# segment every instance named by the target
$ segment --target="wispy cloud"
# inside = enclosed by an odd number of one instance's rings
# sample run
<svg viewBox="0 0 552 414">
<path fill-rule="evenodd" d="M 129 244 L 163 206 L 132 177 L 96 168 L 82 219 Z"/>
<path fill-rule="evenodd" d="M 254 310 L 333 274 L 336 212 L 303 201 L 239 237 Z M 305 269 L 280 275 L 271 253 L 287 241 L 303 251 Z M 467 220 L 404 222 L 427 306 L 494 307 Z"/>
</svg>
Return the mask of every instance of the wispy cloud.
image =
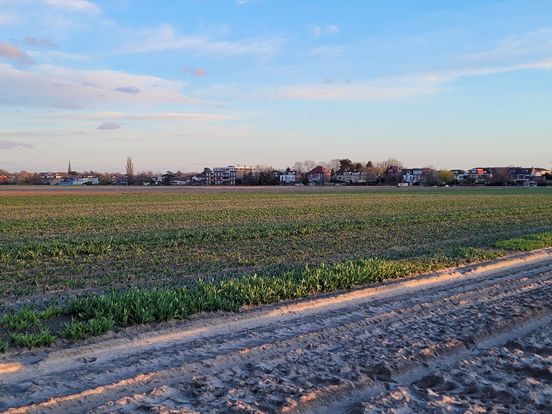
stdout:
<svg viewBox="0 0 552 414">
<path fill-rule="evenodd" d="M 20 18 L 19 16 L 13 13 L 8 13 L 4 11 L 0 12 L 0 26 L 8 26 L 13 25 L 19 22 Z"/>
<path fill-rule="evenodd" d="M 89 56 L 82 54 L 71 53 L 48 49 L 49 50 L 36 50 L 28 51 L 27 54 L 37 61 L 44 63 L 55 63 L 61 61 L 73 61 L 71 62 L 79 61 L 83 62 L 84 61 L 89 60 Z"/>
<path fill-rule="evenodd" d="M 333 24 L 322 26 L 312 24 L 307 26 L 307 30 L 309 34 L 312 38 L 319 38 L 326 35 L 334 35 L 339 34 L 340 30 L 339 26 Z"/>
<path fill-rule="evenodd" d="M 218 40 L 202 35 L 180 35 L 169 25 L 165 24 L 155 28 L 144 30 L 135 34 L 133 40 L 124 45 L 117 52 L 117 54 L 129 54 L 155 52 L 181 49 L 191 51 L 198 55 L 207 55 L 217 57 L 252 55 L 267 58 L 271 57 L 279 51 L 283 40 L 279 38 L 259 38 L 235 40 Z"/>
<path fill-rule="evenodd" d="M 33 148 L 33 145 L 22 143 L 17 142 L 9 140 L 0 140 L 0 150 L 10 150 L 18 148 Z"/>
<path fill-rule="evenodd" d="M 463 78 L 485 76 L 502 73 L 526 70 L 552 70 L 552 59 L 548 59 L 513 65 L 471 67 L 407 75 L 403 76 L 367 80 L 350 83 L 301 84 L 280 86 L 266 89 L 263 93 L 266 98 L 289 100 L 324 101 L 361 101 L 374 102 L 402 100 L 441 92 L 448 85 Z"/>
<path fill-rule="evenodd" d="M 107 121 L 102 123 L 96 128 L 99 130 L 113 130 L 120 129 L 121 127 L 121 125 L 117 123 L 109 121 Z"/>
<path fill-rule="evenodd" d="M 87 0 L 42 0 L 43 3 L 54 8 L 71 12 L 84 12 L 92 14 L 99 14 L 101 10 L 99 6 L 92 2 Z"/>
<path fill-rule="evenodd" d="M 57 115 L 53 114 L 48 115 L 49 118 L 54 118 L 78 120 L 115 120 L 119 121 L 123 120 L 128 121 L 189 121 L 208 122 L 234 119 L 233 117 L 225 114 L 217 114 L 193 112 L 131 112 L 109 111 L 101 111 L 103 112 L 79 113 L 66 113 Z"/>
<path fill-rule="evenodd" d="M 38 38 L 31 36 L 27 36 L 24 38 L 22 43 L 28 46 L 34 46 L 46 48 L 57 48 L 57 46 L 53 43 L 48 40 L 49 39 Z"/>
<path fill-rule="evenodd" d="M 236 4 L 239 6 L 250 4 L 259 4 L 266 3 L 267 0 L 236 0 Z"/>
<path fill-rule="evenodd" d="M 494 49 L 486 51 L 463 55 L 459 59 L 463 61 L 483 63 L 489 64 L 496 63 L 502 64 L 515 62 L 521 59 L 538 59 L 539 57 L 548 56 L 552 57 L 552 28 L 546 27 L 537 30 L 509 36 L 499 42 Z"/>
<path fill-rule="evenodd" d="M 22 105 L 43 105 L 55 107 L 74 108 L 125 103 L 148 105 L 159 104 L 198 103 L 193 99 L 185 96 L 179 91 L 185 86 L 182 82 L 168 80 L 153 76 L 137 75 L 119 71 L 105 70 L 83 70 L 71 69 L 60 66 L 42 64 L 33 66 L 28 70 L 22 70 L 7 64 L 0 64 L 0 102 L 12 104 L 16 103 Z M 140 90 L 139 94 L 123 93 L 117 90 L 122 85 L 129 85 Z"/>
<path fill-rule="evenodd" d="M 0 42 L 0 58 L 8 59 L 17 63 L 26 65 L 35 64 L 34 60 L 24 51 L 12 44 L 5 42 Z"/>
</svg>

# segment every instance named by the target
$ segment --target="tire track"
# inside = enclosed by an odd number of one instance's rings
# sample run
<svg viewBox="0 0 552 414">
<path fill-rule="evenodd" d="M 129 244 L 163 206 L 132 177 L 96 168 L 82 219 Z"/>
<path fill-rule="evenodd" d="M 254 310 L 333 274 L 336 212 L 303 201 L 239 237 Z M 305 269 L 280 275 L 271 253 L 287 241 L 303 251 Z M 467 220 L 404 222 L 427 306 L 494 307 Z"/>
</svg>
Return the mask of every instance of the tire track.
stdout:
<svg viewBox="0 0 552 414">
<path fill-rule="evenodd" d="M 295 411 L 341 399 L 342 392 L 367 388 L 376 389 L 393 377 L 441 356 L 465 351 L 484 339 L 515 329 L 552 313 L 552 257 L 548 250 L 513 260 L 498 261 L 498 266 L 481 265 L 466 271 L 457 271 L 413 278 L 376 287 L 256 310 L 228 318 L 214 317 L 206 323 L 200 320 L 162 333 L 155 339 L 155 333 L 121 340 L 107 339 L 88 349 L 84 346 L 57 352 L 38 360 L 24 354 L 9 361 L 12 370 L 0 374 L 0 408 L 9 412 L 80 412 L 94 410 L 98 412 L 134 412 L 141 409 L 174 410 L 186 408 L 202 412 L 258 412 Z"/>
</svg>

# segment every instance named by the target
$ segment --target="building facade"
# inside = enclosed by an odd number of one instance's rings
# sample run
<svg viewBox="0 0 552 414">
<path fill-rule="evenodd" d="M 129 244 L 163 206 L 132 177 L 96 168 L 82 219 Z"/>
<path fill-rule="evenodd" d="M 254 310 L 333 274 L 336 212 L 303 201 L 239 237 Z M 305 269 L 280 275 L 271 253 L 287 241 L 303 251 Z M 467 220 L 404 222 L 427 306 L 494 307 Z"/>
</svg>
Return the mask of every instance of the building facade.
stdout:
<svg viewBox="0 0 552 414">
<path fill-rule="evenodd" d="M 281 185 L 294 185 L 299 181 L 299 177 L 296 171 L 289 170 L 289 169 L 284 172 L 279 174 L 279 181 Z"/>
<path fill-rule="evenodd" d="M 331 172 L 327 169 L 321 166 L 317 166 L 311 170 L 307 173 L 307 180 L 310 185 L 322 185 L 329 182 L 331 176 Z"/>
<path fill-rule="evenodd" d="M 204 172 L 205 176 L 205 185 L 236 185 L 236 167 L 232 166 L 227 167 L 216 167 L 212 169 L 206 168 Z"/>
</svg>

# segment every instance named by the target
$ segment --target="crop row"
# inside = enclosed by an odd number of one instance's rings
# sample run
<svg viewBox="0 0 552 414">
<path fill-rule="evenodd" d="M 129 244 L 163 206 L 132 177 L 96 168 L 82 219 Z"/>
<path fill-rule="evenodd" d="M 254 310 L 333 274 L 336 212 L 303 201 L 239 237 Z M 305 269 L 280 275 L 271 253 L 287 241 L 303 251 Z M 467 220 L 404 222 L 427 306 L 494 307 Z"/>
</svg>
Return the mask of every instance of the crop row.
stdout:
<svg viewBox="0 0 552 414">
<path fill-rule="evenodd" d="M 113 328 L 176 319 L 184 319 L 199 312 L 218 311 L 238 311 L 243 305 L 258 305 L 305 297 L 315 294 L 353 288 L 362 285 L 441 269 L 452 266 L 500 257 L 508 251 L 522 250 L 552 246 L 552 231 L 497 242 L 494 249 L 462 248 L 447 256 L 436 256 L 404 260 L 387 260 L 376 258 L 364 260 L 349 260 L 329 265 L 307 266 L 300 270 L 291 270 L 280 274 L 265 276 L 254 275 L 218 280 L 199 280 L 187 286 L 146 289 L 134 288 L 73 298 L 62 308 L 51 306 L 41 311 L 28 308 L 4 315 L 0 320 L 0 327 L 7 331 L 13 346 L 25 346 L 30 347 L 51 344 L 57 336 L 74 340 L 102 334 Z M 58 332 L 53 334 L 48 327 L 48 321 L 61 316 L 72 319 Z M 0 344 L 0 349 L 6 349 L 7 343 Z"/>
<path fill-rule="evenodd" d="M 441 223 L 471 223 L 476 221 L 480 224 L 499 221 L 501 215 L 489 215 L 489 212 L 475 212 L 444 212 L 437 214 L 418 213 L 418 215 L 351 218 L 322 221 L 286 223 L 280 223 L 269 225 L 251 223 L 240 227 L 230 226 L 219 228 L 191 229 L 169 229 L 162 231 L 146 231 L 115 235 L 104 238 L 87 237 L 73 238 L 69 241 L 56 239 L 43 241 L 5 242 L 0 248 L 0 263 L 9 263 L 20 260 L 34 260 L 45 257 L 70 258 L 86 255 L 104 255 L 112 251 L 121 252 L 131 251 L 138 252 L 148 250 L 154 246 L 158 248 L 172 248 L 193 246 L 198 244 L 217 243 L 224 241 L 238 241 L 256 239 L 282 238 L 296 236 L 308 237 L 319 232 L 330 233 L 341 231 L 357 232 L 376 227 L 380 228 L 430 224 L 437 226 Z M 533 218 L 538 217 L 540 211 L 544 220 L 548 216 L 540 210 L 524 212 Z M 520 211 L 515 218 L 519 220 L 522 215 Z M 552 218 L 548 222 L 552 225 Z"/>
<path fill-rule="evenodd" d="M 239 199 L 230 194 L 191 200 L 189 195 L 178 196 L 163 194 L 146 199 L 142 196 L 95 196 L 90 199 L 83 197 L 53 198 L 59 202 L 51 205 L 53 197 L 27 197 L 23 199 L 29 202 L 20 206 L 20 200 L 4 199 L 13 203 L 0 204 L 0 210 L 3 218 L 0 222 L 0 240 L 8 241 L 17 235 L 30 235 L 37 236 L 66 234 L 71 235 L 87 233 L 93 234 L 146 229 L 193 228 L 225 225 L 231 223 L 241 224 L 251 222 L 266 224 L 291 221 L 328 220 L 348 217 L 417 215 L 421 211 L 429 213 L 478 211 L 495 215 L 505 212 L 520 212 L 537 208 L 548 198 L 546 192 L 521 195 L 510 191 L 491 195 L 486 193 L 465 191 L 438 195 L 410 193 L 406 195 L 398 194 L 326 194 L 285 196 L 274 194 L 260 198 L 253 194 L 244 195 Z"/>
</svg>

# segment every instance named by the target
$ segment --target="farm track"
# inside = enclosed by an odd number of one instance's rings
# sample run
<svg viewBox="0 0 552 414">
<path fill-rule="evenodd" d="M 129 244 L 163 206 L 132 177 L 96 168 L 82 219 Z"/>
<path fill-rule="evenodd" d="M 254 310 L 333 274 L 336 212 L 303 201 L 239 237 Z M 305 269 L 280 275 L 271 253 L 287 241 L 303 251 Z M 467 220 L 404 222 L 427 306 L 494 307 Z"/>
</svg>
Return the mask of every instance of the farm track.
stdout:
<svg viewBox="0 0 552 414">
<path fill-rule="evenodd" d="M 552 249 L 476 266 L 386 283 L 379 286 L 246 311 L 236 315 L 205 316 L 167 328 L 137 333 L 131 330 L 70 348 L 43 352 L 24 352 L 0 358 L 0 410 L 8 412 L 126 412 L 186 410 L 193 412 L 230 412 L 319 411 L 323 406 L 334 412 L 350 410 L 414 372 L 416 379 L 438 365 L 442 368 L 448 358 L 453 362 L 488 343 L 498 345 L 550 321 L 552 314 Z"/>
</svg>

